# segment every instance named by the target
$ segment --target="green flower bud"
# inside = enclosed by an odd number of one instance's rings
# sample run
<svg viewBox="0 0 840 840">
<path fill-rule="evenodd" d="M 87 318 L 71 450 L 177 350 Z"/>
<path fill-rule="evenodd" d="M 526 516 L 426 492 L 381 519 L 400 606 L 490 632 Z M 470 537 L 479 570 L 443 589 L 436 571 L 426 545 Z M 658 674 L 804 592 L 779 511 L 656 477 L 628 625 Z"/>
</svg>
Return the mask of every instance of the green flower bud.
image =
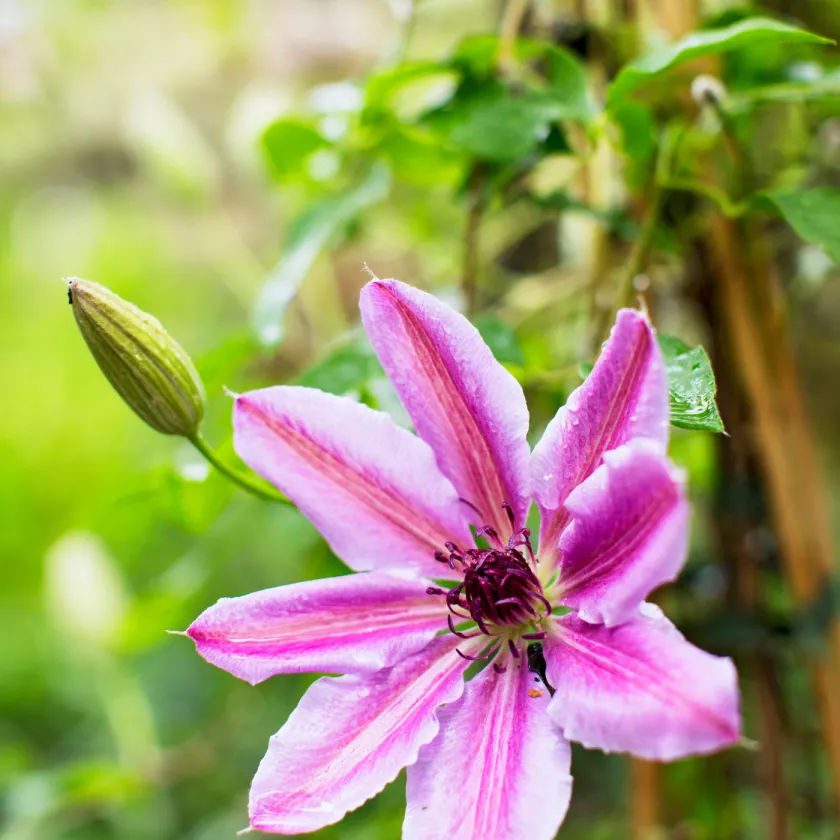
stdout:
<svg viewBox="0 0 840 840">
<path fill-rule="evenodd" d="M 80 331 L 102 372 L 127 404 L 148 424 L 159 432 L 191 438 L 195 436 L 204 414 L 205 394 L 201 380 L 188 354 L 166 331 L 158 320 L 99 284 L 78 278 L 68 278 L 68 297 Z"/>
</svg>

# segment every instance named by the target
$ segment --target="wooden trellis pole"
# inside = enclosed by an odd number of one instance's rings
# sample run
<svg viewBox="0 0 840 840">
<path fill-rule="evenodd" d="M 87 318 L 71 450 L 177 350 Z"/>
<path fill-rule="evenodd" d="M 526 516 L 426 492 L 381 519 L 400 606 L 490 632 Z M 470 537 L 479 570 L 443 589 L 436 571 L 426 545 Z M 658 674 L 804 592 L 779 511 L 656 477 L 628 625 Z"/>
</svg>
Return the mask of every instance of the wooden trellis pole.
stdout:
<svg viewBox="0 0 840 840">
<path fill-rule="evenodd" d="M 717 269 L 719 302 L 730 344 L 738 363 L 737 371 L 753 411 L 758 452 L 765 472 L 769 502 L 773 515 L 785 577 L 795 602 L 807 609 L 833 580 L 835 572 L 831 528 L 814 441 L 804 407 L 802 391 L 782 312 L 781 294 L 775 269 L 767 259 L 749 260 L 746 244 L 756 238 L 746 236 L 737 222 L 718 215 L 712 221 L 708 244 Z M 814 662 L 813 674 L 819 705 L 822 734 L 832 769 L 835 804 L 840 801 L 840 619 L 835 614 L 830 623 L 825 654 Z M 760 264 L 762 270 L 751 277 L 748 267 Z"/>
</svg>

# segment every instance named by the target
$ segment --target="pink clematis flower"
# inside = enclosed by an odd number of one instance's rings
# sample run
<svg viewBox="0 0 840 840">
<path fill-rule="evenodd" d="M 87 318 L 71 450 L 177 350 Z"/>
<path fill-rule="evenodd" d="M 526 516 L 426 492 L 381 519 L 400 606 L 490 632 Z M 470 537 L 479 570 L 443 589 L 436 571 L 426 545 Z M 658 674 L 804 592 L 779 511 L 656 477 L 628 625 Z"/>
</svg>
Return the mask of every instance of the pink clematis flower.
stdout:
<svg viewBox="0 0 840 840">
<path fill-rule="evenodd" d="M 740 731 L 738 681 L 732 662 L 696 649 L 645 599 L 653 589 L 676 576 L 685 560 L 689 511 L 680 474 L 666 458 L 670 411 L 666 374 L 653 330 L 643 313 L 623 309 L 592 373 L 554 417 L 532 454 L 526 441 L 528 414 L 521 386 L 496 360 L 468 320 L 428 294 L 393 280 L 372 280 L 361 293 L 361 312 L 366 331 L 418 434 L 399 428 L 389 417 L 348 399 L 301 387 L 275 387 L 243 394 L 234 403 L 235 446 L 242 459 L 291 498 L 356 575 L 285 586 L 217 602 L 188 629 L 204 659 L 253 684 L 282 673 L 321 672 L 346 674 L 318 679 L 271 742 L 250 789 L 250 826 L 270 833 L 301 834 L 337 822 L 408 768 L 405 840 L 548 840 L 556 835 L 571 796 L 570 742 L 664 761 L 709 752 L 738 742 Z M 525 523 L 532 498 L 539 509 L 541 522 L 538 552 Z M 464 685 L 465 670 L 478 658 L 488 665 Z"/>
</svg>

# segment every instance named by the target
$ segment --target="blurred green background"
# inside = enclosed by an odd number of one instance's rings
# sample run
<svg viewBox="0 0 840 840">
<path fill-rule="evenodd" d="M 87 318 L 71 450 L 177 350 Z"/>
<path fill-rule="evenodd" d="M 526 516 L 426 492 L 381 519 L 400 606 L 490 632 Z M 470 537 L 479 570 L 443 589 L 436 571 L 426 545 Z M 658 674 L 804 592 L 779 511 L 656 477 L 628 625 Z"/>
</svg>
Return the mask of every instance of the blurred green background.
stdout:
<svg viewBox="0 0 840 840">
<path fill-rule="evenodd" d="M 574 751 L 575 794 L 563 838 L 837 838 L 825 726 L 809 677 L 815 663 L 830 662 L 826 634 L 834 619 L 833 583 L 826 579 L 805 608 L 791 593 L 766 473 L 760 415 L 739 383 L 739 348 L 726 350 L 727 321 L 697 247 L 726 204 L 765 191 L 840 184 L 840 97 L 836 47 L 762 42 L 654 81 L 645 96 L 603 114 L 604 85 L 625 61 L 698 27 L 766 13 L 831 38 L 840 35 L 840 4 L 826 0 L 751 8 L 723 2 L 514 2 L 435 0 L 0 0 L 0 365 L 4 392 L 0 444 L 0 779 L 2 840 L 217 840 L 247 826 L 247 788 L 268 741 L 298 701 L 310 678 L 279 677 L 253 688 L 202 662 L 188 640 L 173 635 L 218 598 L 344 571 L 314 530 L 298 513 L 249 498 L 210 470 L 184 441 L 156 436 L 123 405 L 101 376 L 76 329 L 60 278 L 76 274 L 102 283 L 158 317 L 192 354 L 208 388 L 207 435 L 231 461 L 228 387 L 236 391 L 291 380 L 354 396 L 403 416 L 357 328 L 357 295 L 370 270 L 433 290 L 471 312 L 491 346 L 527 387 L 535 438 L 591 361 L 647 217 L 652 163 L 672 132 L 682 132 L 666 200 L 653 220 L 651 252 L 633 276 L 661 331 L 709 348 L 721 384 L 721 411 L 733 437 L 674 429 L 672 456 L 689 469 L 695 506 L 693 553 L 685 577 L 660 600 L 688 636 L 741 665 L 747 730 L 763 747 L 678 763 L 649 779 L 622 757 Z M 777 323 L 792 351 L 811 422 L 804 430 L 819 464 L 815 481 L 835 523 L 839 518 L 840 273 L 830 256 L 840 253 L 836 194 L 783 211 L 796 233 L 764 202 L 742 214 L 767 241 L 778 288 Z M 388 839 L 400 836 L 403 778 L 322 837 Z M 734 102 L 723 128 L 689 93 L 690 81 L 700 72 L 723 75 Z M 560 52 L 522 46 L 494 66 L 510 25 Z M 732 548 L 743 548 L 761 581 L 744 585 Z M 749 524 L 731 538 L 733 509 Z M 840 695 L 840 686 L 828 667 L 828 688 Z"/>
</svg>

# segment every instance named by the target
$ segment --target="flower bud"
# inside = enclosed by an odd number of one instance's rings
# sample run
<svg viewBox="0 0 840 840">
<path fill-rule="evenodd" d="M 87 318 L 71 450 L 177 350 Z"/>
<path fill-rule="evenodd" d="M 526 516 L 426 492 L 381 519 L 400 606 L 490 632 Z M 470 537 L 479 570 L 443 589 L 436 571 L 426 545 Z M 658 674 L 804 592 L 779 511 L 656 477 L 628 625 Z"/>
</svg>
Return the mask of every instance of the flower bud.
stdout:
<svg viewBox="0 0 840 840">
<path fill-rule="evenodd" d="M 707 74 L 703 74 L 694 78 L 691 84 L 691 95 L 698 106 L 710 106 L 716 108 L 720 107 L 726 100 L 727 96 L 727 92 L 722 82 L 716 77 Z"/>
<path fill-rule="evenodd" d="M 204 414 L 205 394 L 201 380 L 188 354 L 166 331 L 158 320 L 99 284 L 78 278 L 68 278 L 68 297 L 82 335 L 103 373 L 127 404 L 148 424 L 161 433 L 191 437 L 196 434 Z"/>
</svg>

